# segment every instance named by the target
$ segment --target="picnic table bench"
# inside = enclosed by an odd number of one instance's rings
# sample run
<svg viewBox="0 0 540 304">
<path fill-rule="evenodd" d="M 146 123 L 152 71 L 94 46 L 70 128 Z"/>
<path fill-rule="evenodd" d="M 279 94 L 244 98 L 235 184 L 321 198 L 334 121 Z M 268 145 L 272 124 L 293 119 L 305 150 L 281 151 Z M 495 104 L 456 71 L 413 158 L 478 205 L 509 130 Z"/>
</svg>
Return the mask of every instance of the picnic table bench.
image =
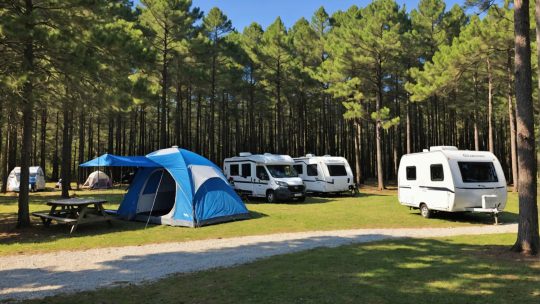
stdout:
<svg viewBox="0 0 540 304">
<path fill-rule="evenodd" d="M 51 207 L 50 211 L 33 212 L 32 215 L 40 218 L 42 221 L 45 227 L 50 226 L 51 222 L 54 220 L 60 223 L 71 225 L 70 233 L 74 232 L 79 224 L 95 222 L 103 222 L 105 221 L 111 224 L 112 217 L 106 213 L 103 204 L 106 203 L 106 200 L 90 198 L 72 198 L 68 199 L 65 199 L 50 201 L 46 204 Z"/>
</svg>

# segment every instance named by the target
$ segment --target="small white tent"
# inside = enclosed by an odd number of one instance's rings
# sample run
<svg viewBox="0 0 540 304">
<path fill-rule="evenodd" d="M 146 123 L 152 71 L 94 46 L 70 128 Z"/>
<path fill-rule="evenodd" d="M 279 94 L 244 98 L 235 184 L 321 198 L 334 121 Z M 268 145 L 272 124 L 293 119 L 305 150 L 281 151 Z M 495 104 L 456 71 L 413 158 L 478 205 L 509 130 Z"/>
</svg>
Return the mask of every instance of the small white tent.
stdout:
<svg viewBox="0 0 540 304">
<path fill-rule="evenodd" d="M 86 181 L 83 185 L 82 188 L 98 189 L 105 189 L 110 188 L 112 187 L 112 183 L 110 178 L 108 175 L 101 171 L 93 171 L 88 177 Z"/>
<path fill-rule="evenodd" d="M 29 167 L 29 189 L 32 191 L 42 190 L 45 189 L 45 178 L 44 173 L 41 167 L 37 166 Z M 15 167 L 10 173 L 8 177 L 7 184 L 7 190 L 10 191 L 18 192 L 20 188 L 20 179 L 21 167 Z"/>
</svg>

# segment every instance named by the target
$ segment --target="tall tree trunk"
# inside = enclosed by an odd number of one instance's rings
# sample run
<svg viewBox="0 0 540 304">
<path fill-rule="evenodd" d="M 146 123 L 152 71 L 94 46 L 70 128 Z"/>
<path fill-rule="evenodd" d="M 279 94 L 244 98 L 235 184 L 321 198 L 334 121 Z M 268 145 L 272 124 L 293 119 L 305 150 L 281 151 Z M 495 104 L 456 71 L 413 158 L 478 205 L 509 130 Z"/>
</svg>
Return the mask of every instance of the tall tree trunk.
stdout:
<svg viewBox="0 0 540 304">
<path fill-rule="evenodd" d="M 47 117 L 48 113 L 46 108 L 43 108 L 41 114 L 41 125 L 40 146 L 40 165 L 46 176 L 46 149 Z"/>
<path fill-rule="evenodd" d="M 59 159 L 58 155 L 59 151 L 59 131 L 60 125 L 59 116 L 59 112 L 58 110 L 56 114 L 55 139 L 55 144 L 53 157 L 52 164 L 52 171 L 51 178 L 54 182 L 59 180 Z"/>
<path fill-rule="evenodd" d="M 378 188 L 379 192 L 385 188 L 384 183 L 383 169 L 382 158 L 382 132 L 381 127 L 382 123 L 380 118 L 378 117 L 375 123 L 376 143 L 376 153 Z M 376 108 L 376 112 L 379 117 L 380 111 L 382 107 L 382 89 L 383 91 L 382 76 L 381 63 L 379 63 L 379 70 L 377 73 L 377 85 Z"/>
<path fill-rule="evenodd" d="M 515 120 L 515 111 L 513 107 L 513 97 L 512 84 L 513 80 L 512 73 L 512 59 L 511 50 L 508 50 L 507 61 L 507 67 L 508 81 L 507 79 L 508 86 L 507 90 L 508 108 L 509 121 L 510 137 L 511 159 L 511 165 L 513 188 L 513 192 L 518 192 L 518 172 L 516 139 Z"/>
<path fill-rule="evenodd" d="M 167 130 L 166 126 L 168 122 L 166 118 L 167 113 L 166 108 L 167 102 L 168 80 L 168 54 L 169 50 L 168 48 L 169 44 L 168 35 L 168 29 L 166 28 L 164 33 L 163 48 L 163 53 L 162 78 L 162 83 L 160 105 L 158 105 L 158 116 L 161 115 L 161 119 L 158 118 L 159 141 L 159 148 L 165 148 L 167 139 Z"/>
<path fill-rule="evenodd" d="M 519 173 L 519 211 L 518 234 L 513 250 L 527 254 L 537 255 L 540 240 L 538 226 L 537 191 L 537 168 L 535 150 L 534 123 L 532 95 L 532 81 L 530 40 L 529 0 L 514 0 L 515 56 L 515 85 L 517 118 L 517 146 Z"/>
<path fill-rule="evenodd" d="M 81 108 L 79 116 L 79 142 L 78 161 L 79 165 L 83 163 L 84 162 L 85 148 L 86 139 L 85 138 L 85 109 L 86 108 L 82 107 Z M 77 187 L 84 182 L 83 178 L 83 170 L 82 168 L 78 168 L 77 173 Z"/>
<path fill-rule="evenodd" d="M 361 162 L 362 160 L 361 153 L 362 149 L 361 142 L 361 125 L 359 121 L 355 120 L 354 122 L 354 126 L 355 130 L 354 131 L 355 135 L 354 140 L 355 164 L 356 178 L 356 182 L 359 186 L 362 182 Z"/>
<path fill-rule="evenodd" d="M 479 139 L 478 122 L 477 108 L 475 104 L 473 104 L 474 109 L 473 110 L 473 121 L 474 137 L 474 141 L 475 151 L 479 151 L 480 150 L 479 143 Z M 475 73 L 473 77 L 474 87 L 474 92 L 475 100 L 478 100 L 478 89 L 477 78 L 477 74 Z"/>
<path fill-rule="evenodd" d="M 34 61 L 33 34 L 34 27 L 33 16 L 33 0 L 25 0 L 25 5 L 24 14 L 26 19 L 25 24 L 26 37 L 24 43 L 24 52 L 22 60 L 22 69 L 26 74 L 27 78 L 23 86 L 22 99 L 23 107 L 23 134 L 21 152 L 21 163 L 20 184 L 18 202 L 18 209 L 17 228 L 29 227 L 31 224 L 29 210 L 29 165 L 32 142 L 32 132 L 34 99 L 33 88 Z"/>
<path fill-rule="evenodd" d="M 70 123 L 71 123 L 69 106 L 63 104 L 63 119 L 62 144 L 61 167 L 61 179 L 62 193 L 62 197 L 69 198 L 69 193 L 71 181 L 71 147 L 72 145 L 70 133 Z"/>
<path fill-rule="evenodd" d="M 492 103 L 493 95 L 493 83 L 492 68 L 491 63 L 489 58 L 487 58 L 486 62 L 487 66 L 488 80 L 488 143 L 489 151 L 494 154 L 494 147 L 493 126 L 493 101 Z"/>
</svg>

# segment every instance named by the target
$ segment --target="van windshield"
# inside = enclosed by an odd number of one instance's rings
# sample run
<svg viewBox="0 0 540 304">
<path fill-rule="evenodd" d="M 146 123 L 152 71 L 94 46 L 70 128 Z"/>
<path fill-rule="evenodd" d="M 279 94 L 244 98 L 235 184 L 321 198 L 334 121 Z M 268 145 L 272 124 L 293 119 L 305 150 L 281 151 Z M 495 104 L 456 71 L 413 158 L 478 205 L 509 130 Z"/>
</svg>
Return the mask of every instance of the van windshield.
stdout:
<svg viewBox="0 0 540 304">
<path fill-rule="evenodd" d="M 267 168 L 272 177 L 277 178 L 281 178 L 298 177 L 298 175 L 295 169 L 290 165 L 267 165 Z"/>
<path fill-rule="evenodd" d="M 493 164 L 492 162 L 458 162 L 459 167 L 463 182 L 466 183 L 477 183 L 498 182 L 498 178 Z"/>
<path fill-rule="evenodd" d="M 339 164 L 327 164 L 327 166 L 330 176 L 347 176 L 345 165 Z"/>
</svg>

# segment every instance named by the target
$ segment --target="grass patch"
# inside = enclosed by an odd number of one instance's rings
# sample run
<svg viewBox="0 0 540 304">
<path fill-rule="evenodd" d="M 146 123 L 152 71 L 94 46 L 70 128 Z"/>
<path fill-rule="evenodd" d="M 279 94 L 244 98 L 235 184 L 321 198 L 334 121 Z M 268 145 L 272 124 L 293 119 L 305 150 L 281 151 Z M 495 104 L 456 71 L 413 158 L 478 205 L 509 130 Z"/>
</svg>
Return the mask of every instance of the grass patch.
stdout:
<svg viewBox="0 0 540 304">
<path fill-rule="evenodd" d="M 67 226 L 53 225 L 48 228 L 43 227 L 39 219 L 33 218 L 34 227 L 22 230 L 15 229 L 17 206 L 17 198 L 14 194 L 0 195 L 0 255 L 83 249 L 193 240 L 302 231 L 365 228 L 439 227 L 493 224 L 491 217 L 485 214 L 441 214 L 432 219 L 423 219 L 415 209 L 411 211 L 398 203 L 395 190 L 378 192 L 368 187 L 361 189 L 362 194 L 357 197 L 335 197 L 309 198 L 303 203 L 286 203 L 268 204 L 260 200 L 251 201 L 246 204 L 253 217 L 249 220 L 221 224 L 194 229 L 188 228 L 151 225 L 144 229 L 145 224 L 138 222 L 115 221 L 112 228 L 103 223 L 88 224 L 79 226 L 76 233 L 70 235 Z M 73 191 L 72 195 L 83 196 L 102 197 L 112 202 L 105 207 L 116 209 L 126 191 L 121 189 L 102 191 Z M 46 201 L 60 197 L 60 191 L 48 191 L 31 194 L 30 212 L 47 210 Z M 502 217 L 502 222 L 515 222 L 517 218 L 517 195 L 510 193 L 506 211 Z"/>
<path fill-rule="evenodd" d="M 517 301 L 521 303 L 540 303 L 540 262 L 538 258 L 524 260 L 508 251 L 515 238 L 514 234 L 452 237 L 441 239 L 406 239 L 330 248 L 321 248 L 299 253 L 278 256 L 236 267 L 174 276 L 152 283 L 139 286 L 133 285 L 53 297 L 30 303 L 205 303 L 209 304 L 216 303 L 511 303 Z"/>
</svg>

